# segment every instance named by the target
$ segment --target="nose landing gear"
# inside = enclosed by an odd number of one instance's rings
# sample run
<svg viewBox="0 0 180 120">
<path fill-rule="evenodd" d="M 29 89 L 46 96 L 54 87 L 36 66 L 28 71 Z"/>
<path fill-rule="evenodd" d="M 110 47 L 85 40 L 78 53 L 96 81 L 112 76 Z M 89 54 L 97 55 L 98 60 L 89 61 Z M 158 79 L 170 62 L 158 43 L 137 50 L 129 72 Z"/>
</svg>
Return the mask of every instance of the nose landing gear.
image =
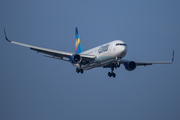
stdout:
<svg viewBox="0 0 180 120">
<path fill-rule="evenodd" d="M 115 78 L 116 76 L 116 74 L 112 71 L 114 71 L 114 67 L 111 67 L 111 72 L 108 72 L 108 76 L 111 77 L 111 76 Z"/>
</svg>

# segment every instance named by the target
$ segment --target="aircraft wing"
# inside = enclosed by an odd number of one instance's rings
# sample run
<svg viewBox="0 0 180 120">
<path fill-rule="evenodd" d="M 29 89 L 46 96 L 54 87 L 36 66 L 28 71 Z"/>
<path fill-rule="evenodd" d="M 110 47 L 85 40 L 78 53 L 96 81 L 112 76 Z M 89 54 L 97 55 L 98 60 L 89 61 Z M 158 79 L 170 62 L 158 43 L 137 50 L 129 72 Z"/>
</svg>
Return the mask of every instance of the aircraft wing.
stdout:
<svg viewBox="0 0 180 120">
<path fill-rule="evenodd" d="M 143 66 L 155 64 L 172 64 L 174 60 L 174 51 L 173 49 L 172 60 L 170 61 L 136 61 L 123 59 L 119 59 L 112 61 L 108 64 L 102 67 L 105 68 L 118 67 L 115 65 L 124 64 L 125 64 L 132 61 L 136 63 L 137 66 Z"/>
<path fill-rule="evenodd" d="M 169 64 L 173 63 L 174 59 L 174 51 L 173 49 L 172 60 L 170 61 L 133 61 L 135 62 L 137 66 L 143 66 L 141 65 L 147 66 L 145 65 L 159 64 Z M 125 60 L 123 59 L 119 61 L 123 63 L 129 62 L 129 60 Z"/>
<path fill-rule="evenodd" d="M 144 66 L 148 65 L 157 64 L 169 64 L 173 63 L 174 59 L 174 49 L 173 52 L 172 61 L 133 61 L 135 62 L 137 66 L 143 66 L 144 64 Z M 129 60 L 121 59 L 123 60 L 119 60 L 119 62 L 123 64 L 129 62 Z"/>
<path fill-rule="evenodd" d="M 9 40 L 7 37 L 5 29 L 4 30 L 5 38 L 8 42 L 22 46 L 27 47 L 28 47 L 32 50 L 43 53 L 48 54 L 43 56 L 48 57 L 62 60 L 67 61 L 69 61 L 69 58 L 75 53 L 66 52 L 55 50 L 44 48 L 30 45 L 17 42 Z M 82 60 L 84 64 L 89 62 L 93 60 L 94 60 L 95 56 L 87 55 L 81 55 L 82 59 Z M 49 57 L 48 55 L 50 55 Z"/>
</svg>

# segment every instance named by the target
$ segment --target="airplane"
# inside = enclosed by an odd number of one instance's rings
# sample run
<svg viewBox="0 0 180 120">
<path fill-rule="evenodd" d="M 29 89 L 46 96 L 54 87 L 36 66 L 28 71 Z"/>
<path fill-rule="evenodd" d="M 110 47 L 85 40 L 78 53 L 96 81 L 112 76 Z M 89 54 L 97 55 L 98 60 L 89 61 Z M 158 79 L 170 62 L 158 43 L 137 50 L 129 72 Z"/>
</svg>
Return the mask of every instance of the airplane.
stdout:
<svg viewBox="0 0 180 120">
<path fill-rule="evenodd" d="M 111 69 L 111 72 L 108 72 L 108 76 L 111 77 L 116 77 L 116 75 L 114 72 L 114 68 L 119 68 L 122 63 L 124 65 L 126 70 L 131 71 L 135 70 L 137 66 L 143 66 L 155 64 L 169 64 L 173 63 L 174 59 L 174 49 L 173 51 L 172 60 L 170 61 L 136 61 L 123 59 L 125 56 L 127 52 L 127 44 L 126 44 L 121 40 L 115 40 L 85 51 L 82 51 L 81 47 L 80 38 L 78 33 L 78 29 L 76 26 L 75 31 L 75 40 L 76 38 L 75 45 L 75 53 L 71 52 L 67 52 L 39 47 L 21 43 L 9 40 L 7 37 L 6 32 L 4 27 L 4 30 L 5 38 L 8 42 L 22 46 L 28 47 L 32 50 L 46 54 L 48 55 L 43 55 L 43 56 L 51 58 L 53 58 L 70 62 L 70 63 L 76 67 L 76 72 L 79 73 L 83 74 L 84 70 L 90 70 L 90 69 L 98 67 L 109 68 Z"/>
</svg>

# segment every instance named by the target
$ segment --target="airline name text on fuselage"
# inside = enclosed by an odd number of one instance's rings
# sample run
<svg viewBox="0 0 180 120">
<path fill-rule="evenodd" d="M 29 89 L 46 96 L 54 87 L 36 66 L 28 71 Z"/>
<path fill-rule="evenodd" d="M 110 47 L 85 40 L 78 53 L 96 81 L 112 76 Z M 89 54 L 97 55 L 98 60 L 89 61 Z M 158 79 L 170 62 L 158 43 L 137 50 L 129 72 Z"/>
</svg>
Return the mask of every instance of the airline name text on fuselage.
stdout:
<svg viewBox="0 0 180 120">
<path fill-rule="evenodd" d="M 108 51 L 109 45 L 111 44 L 106 44 L 108 45 L 101 46 L 98 50 L 99 53 L 102 53 Z"/>
</svg>

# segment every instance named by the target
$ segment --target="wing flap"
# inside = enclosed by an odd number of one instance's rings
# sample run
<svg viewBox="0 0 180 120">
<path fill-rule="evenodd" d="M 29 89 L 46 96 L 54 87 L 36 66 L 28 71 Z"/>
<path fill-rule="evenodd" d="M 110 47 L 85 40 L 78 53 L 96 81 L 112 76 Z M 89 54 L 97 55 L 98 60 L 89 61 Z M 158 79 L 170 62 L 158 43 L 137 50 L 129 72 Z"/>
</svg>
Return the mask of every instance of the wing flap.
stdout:
<svg viewBox="0 0 180 120">
<path fill-rule="evenodd" d="M 173 62 L 171 61 L 151 61 L 153 62 L 145 61 L 133 61 L 135 62 L 137 66 L 142 66 L 142 65 L 146 66 L 146 65 L 159 64 L 171 64 Z"/>
<path fill-rule="evenodd" d="M 63 57 L 70 58 L 73 54 L 74 53 L 65 52 L 54 50 L 44 48 L 36 47 L 30 47 L 30 49 L 35 51 L 43 53 L 54 56 L 59 57 Z"/>
<path fill-rule="evenodd" d="M 54 56 L 42 55 L 45 57 L 47 57 L 57 59 L 67 61 L 71 62 L 68 60 L 70 59 L 66 59 L 62 57 L 58 57 Z"/>
<path fill-rule="evenodd" d="M 84 65 L 91 62 L 95 60 L 96 56 L 90 55 L 80 54 L 81 58 L 82 56 L 82 60 L 81 64 Z"/>
</svg>

